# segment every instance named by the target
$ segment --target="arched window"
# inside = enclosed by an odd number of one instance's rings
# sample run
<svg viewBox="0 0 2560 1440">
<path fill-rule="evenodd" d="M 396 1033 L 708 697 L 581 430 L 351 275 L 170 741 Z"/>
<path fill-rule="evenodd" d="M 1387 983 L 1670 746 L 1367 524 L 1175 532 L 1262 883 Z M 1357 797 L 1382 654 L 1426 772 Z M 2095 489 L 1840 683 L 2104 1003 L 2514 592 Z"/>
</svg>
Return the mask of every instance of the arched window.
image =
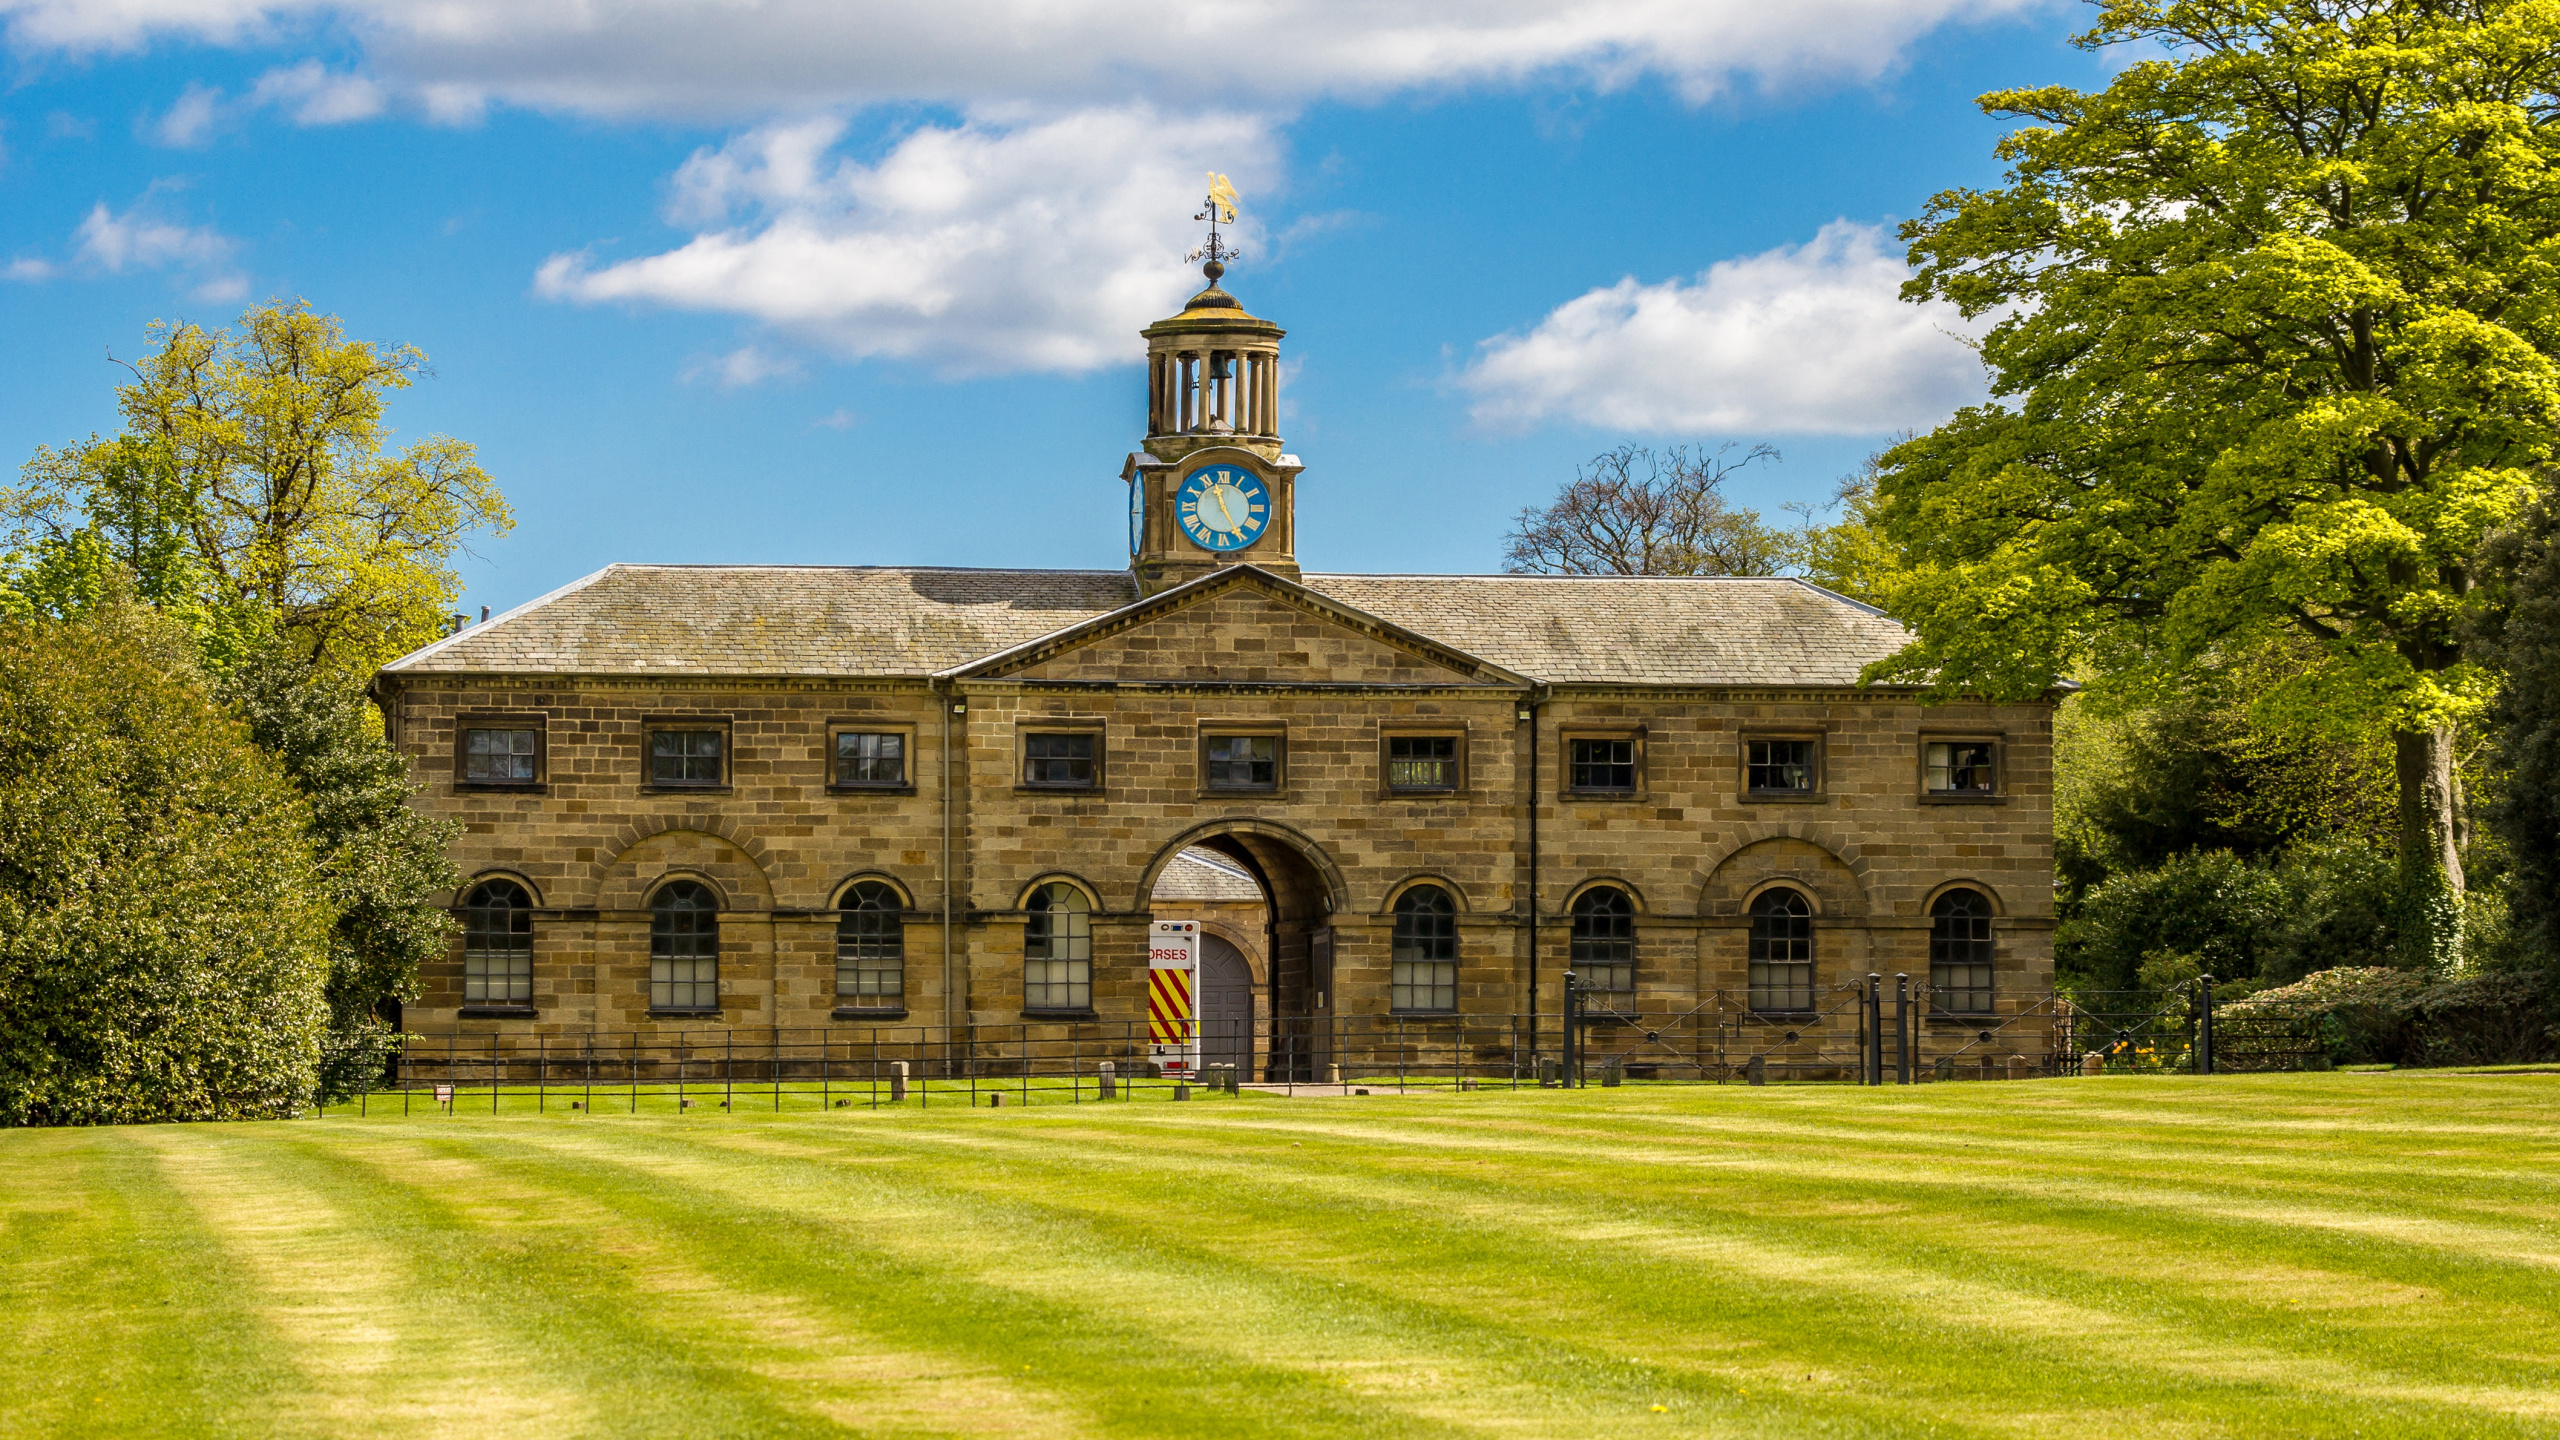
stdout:
<svg viewBox="0 0 2560 1440">
<path fill-rule="evenodd" d="M 1081 890 L 1064 882 L 1050 882 L 1039 887 L 1030 897 L 1025 930 L 1024 1009 L 1088 1011 L 1091 1007 L 1091 922 L 1089 901 Z"/>
<path fill-rule="evenodd" d="M 1391 954 L 1391 1007 L 1398 1012 L 1452 1012 L 1457 1006 L 1458 940 L 1455 901 L 1446 891 L 1434 885 L 1416 885 L 1396 899 Z"/>
<path fill-rule="evenodd" d="M 1958 1014 L 1986 1014 L 1993 1011 L 1993 978 L 1995 955 L 1992 908 L 1987 898 L 1972 889 L 1952 889 L 1933 903 L 1930 951 L 1930 980 L 1933 1004 L 1939 1011 Z"/>
<path fill-rule="evenodd" d="M 507 879 L 491 879 L 470 890 L 464 905 L 465 1004 L 472 1005 L 530 1005 L 532 995 L 532 900 L 521 886 Z"/>
<path fill-rule="evenodd" d="M 854 884 L 843 896 L 837 936 L 836 995 L 854 1006 L 891 1008 L 903 1005 L 903 902 L 893 887 L 875 880 Z"/>
<path fill-rule="evenodd" d="M 1599 886 L 1585 892 L 1573 901 L 1570 960 L 1588 1009 L 1632 1013 L 1635 1006 L 1635 971 L 1636 951 L 1633 900 L 1622 890 Z"/>
<path fill-rule="evenodd" d="M 696 882 L 679 880 L 661 887 L 651 901 L 651 971 L 650 1008 L 654 1011 L 715 1012 L 719 1005 L 718 963 L 719 943 L 718 903 L 710 889 Z"/>
<path fill-rule="evenodd" d="M 1753 1011 L 1793 1012 L 1814 1010 L 1814 943 L 1812 910 L 1806 898 L 1792 889 L 1774 888 L 1755 897 L 1750 906 L 1751 927 L 1748 967 L 1748 1002 Z"/>
</svg>

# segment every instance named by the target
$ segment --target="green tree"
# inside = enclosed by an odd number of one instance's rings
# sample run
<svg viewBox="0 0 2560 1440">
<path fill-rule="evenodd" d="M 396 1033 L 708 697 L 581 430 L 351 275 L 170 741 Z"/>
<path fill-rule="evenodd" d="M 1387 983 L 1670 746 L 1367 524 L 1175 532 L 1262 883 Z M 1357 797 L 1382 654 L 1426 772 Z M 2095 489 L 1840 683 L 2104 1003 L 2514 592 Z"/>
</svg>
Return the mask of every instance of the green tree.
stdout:
<svg viewBox="0 0 2560 1440">
<path fill-rule="evenodd" d="M 0 1124 L 87 1123 L 289 1115 L 313 1094 L 327 1021 L 329 900 L 317 878 L 301 797 L 201 682 L 189 636 L 143 606 L 113 597 L 82 619 L 0 621 Z"/>
<path fill-rule="evenodd" d="M 243 659 L 220 685 L 255 743 L 275 758 L 306 803 L 317 878 L 334 912 L 326 987 L 332 1030 L 330 1088 L 336 1093 L 355 1088 L 397 1041 L 388 1017 L 394 1003 L 415 997 L 418 966 L 445 953 L 453 923 L 437 899 L 461 883 L 445 847 L 460 827 L 420 816 L 406 804 L 413 790 L 406 761 L 384 738 L 358 686 L 331 674 L 314 674 L 293 654 L 272 646 Z"/>
<path fill-rule="evenodd" d="M 149 594 L 156 575 L 180 586 L 222 634 L 252 611 L 310 666 L 358 678 L 436 635 L 462 588 L 451 559 L 476 532 L 506 532 L 513 519 L 469 443 L 438 435 L 386 454 L 385 398 L 425 372 L 422 352 L 347 338 L 340 321 L 299 301 L 255 306 L 234 330 L 211 331 L 190 322 L 154 322 L 152 350 L 129 367 L 133 380 L 118 390 L 124 434 L 60 451 L 40 450 L 7 505 L 23 558 L 80 561 L 78 536 L 93 535 L 134 571 L 145 594 L 166 607 L 173 597 Z"/>
<path fill-rule="evenodd" d="M 1999 144 L 2009 174 L 1998 189 L 1944 192 L 1904 232 L 1918 271 L 1904 293 L 1996 319 L 1981 349 L 2000 397 L 1890 451 L 1880 481 L 1883 525 L 1912 566 L 1891 585 L 1890 607 L 1916 629 L 1916 642 L 1870 676 L 2016 698 L 2082 669 L 2129 692 L 2246 655 L 2287 636 L 2308 640 L 2320 661 L 2258 699 L 2261 722 L 2303 731 L 2381 729 L 2394 735 L 2401 867 L 2425 943 L 2441 959 L 2460 929 L 2455 730 L 2493 688 L 2458 644 L 2480 540 L 2516 508 L 2560 423 L 2560 8 L 2527 0 L 2106 0 L 2081 45 L 2155 48 L 2095 94 L 2052 86 L 1986 95 L 1987 112 L 2028 122 Z"/>
</svg>

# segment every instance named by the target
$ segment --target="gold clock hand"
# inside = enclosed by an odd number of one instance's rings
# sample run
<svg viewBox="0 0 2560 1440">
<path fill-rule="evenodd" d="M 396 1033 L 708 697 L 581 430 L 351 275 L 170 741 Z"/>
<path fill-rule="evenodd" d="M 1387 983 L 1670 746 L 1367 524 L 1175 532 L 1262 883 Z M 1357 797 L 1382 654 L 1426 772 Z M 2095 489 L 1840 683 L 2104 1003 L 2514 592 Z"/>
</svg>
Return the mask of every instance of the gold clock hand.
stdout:
<svg viewBox="0 0 2560 1440">
<path fill-rule="evenodd" d="M 1226 487 L 1221 486 L 1211 490 L 1212 497 L 1216 500 L 1222 516 L 1228 521 L 1227 529 L 1241 529 L 1224 497 Z"/>
</svg>

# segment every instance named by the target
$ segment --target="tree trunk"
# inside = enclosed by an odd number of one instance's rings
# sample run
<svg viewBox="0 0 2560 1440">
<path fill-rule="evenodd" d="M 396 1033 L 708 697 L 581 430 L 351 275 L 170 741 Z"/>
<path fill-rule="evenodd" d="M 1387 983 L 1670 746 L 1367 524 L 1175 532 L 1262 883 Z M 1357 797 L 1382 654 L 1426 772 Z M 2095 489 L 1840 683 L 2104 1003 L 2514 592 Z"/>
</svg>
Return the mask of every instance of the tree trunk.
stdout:
<svg viewBox="0 0 2560 1440">
<path fill-rule="evenodd" d="M 2465 885 L 2458 843 L 2458 792 L 2454 769 L 2455 733 L 2450 725 L 2427 731 L 2395 734 L 2402 875 L 2412 885 L 2440 872 L 2446 888 L 2458 895 Z"/>
</svg>

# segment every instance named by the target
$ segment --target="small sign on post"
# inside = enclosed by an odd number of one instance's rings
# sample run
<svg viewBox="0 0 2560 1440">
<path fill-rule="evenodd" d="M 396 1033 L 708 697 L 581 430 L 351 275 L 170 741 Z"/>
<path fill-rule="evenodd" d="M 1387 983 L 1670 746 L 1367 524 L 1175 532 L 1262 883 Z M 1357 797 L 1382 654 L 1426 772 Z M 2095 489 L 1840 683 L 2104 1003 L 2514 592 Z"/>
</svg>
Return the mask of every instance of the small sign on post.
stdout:
<svg viewBox="0 0 2560 1440">
<path fill-rule="evenodd" d="M 434 1095 L 436 1103 L 450 1110 L 453 1100 L 453 1086 L 449 1084 L 439 1084 L 434 1087 Z"/>
<path fill-rule="evenodd" d="M 1163 1076 L 1180 1079 L 1196 1072 L 1200 1055 L 1196 1005 L 1200 924 L 1192 921 L 1157 921 L 1151 923 L 1148 1003 L 1149 1057 Z"/>
</svg>

